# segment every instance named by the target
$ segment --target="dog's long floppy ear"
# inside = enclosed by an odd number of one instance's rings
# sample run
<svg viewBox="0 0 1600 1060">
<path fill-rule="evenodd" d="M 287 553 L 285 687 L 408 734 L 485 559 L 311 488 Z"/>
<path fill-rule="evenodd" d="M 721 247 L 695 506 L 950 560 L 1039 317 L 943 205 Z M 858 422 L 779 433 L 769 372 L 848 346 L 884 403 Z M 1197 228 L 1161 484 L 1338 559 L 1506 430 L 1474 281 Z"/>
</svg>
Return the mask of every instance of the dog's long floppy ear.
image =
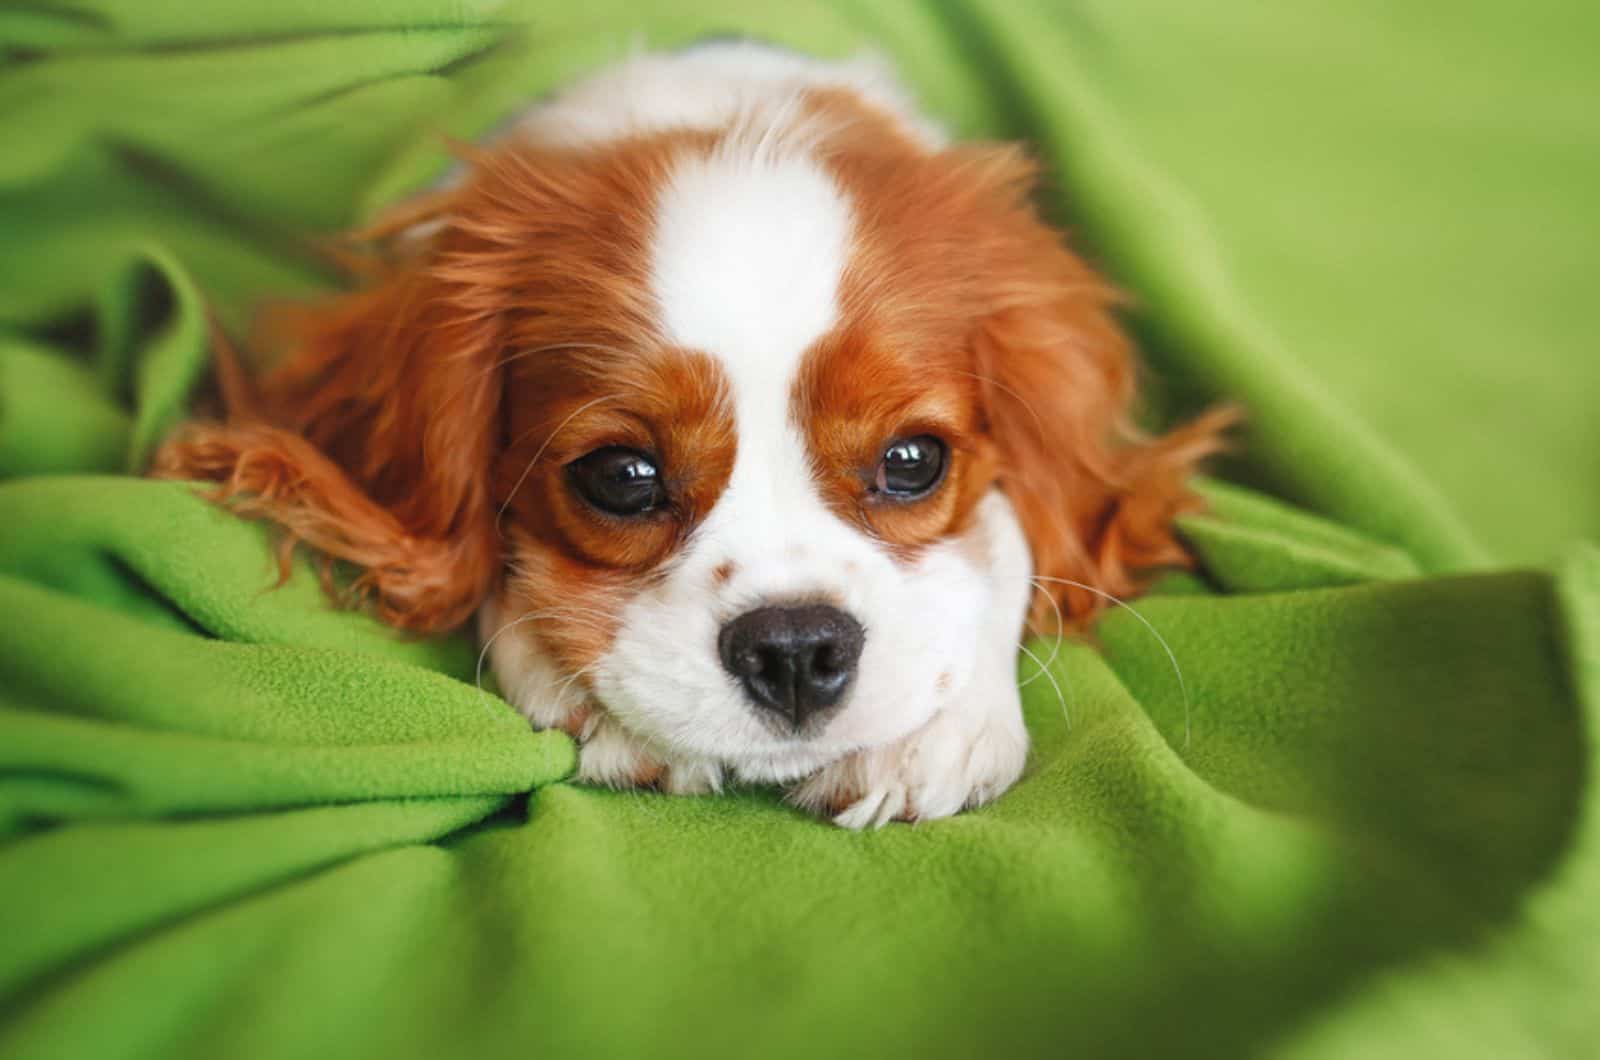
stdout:
<svg viewBox="0 0 1600 1060">
<path fill-rule="evenodd" d="M 156 455 L 155 475 L 216 481 L 220 497 L 242 514 L 268 519 L 286 530 L 284 562 L 297 539 L 326 556 L 323 581 L 331 587 L 333 559 L 360 569 L 349 589 L 371 600 L 381 618 L 399 628 L 418 631 L 446 630 L 466 620 L 490 590 L 499 567 L 489 469 L 500 445 L 500 318 L 472 289 L 431 264 L 460 249 L 451 243 L 467 238 L 444 227 L 429 236 L 431 247 L 405 249 L 363 288 L 275 322 L 287 343 L 285 360 L 256 383 L 251 409 L 235 409 L 223 423 L 192 423 L 178 432 Z M 429 219 L 407 216 L 407 227 Z"/>
<path fill-rule="evenodd" d="M 1137 591 L 1153 567 L 1188 565 L 1189 557 L 1175 535 L 1174 517 L 1201 504 L 1186 484 L 1201 459 L 1221 448 L 1223 434 L 1237 416 L 1233 409 L 1216 409 L 1166 434 L 1152 437 L 1138 430 L 1131 419 L 1137 371 L 1130 344 L 1113 317 L 1119 295 L 1062 245 L 1060 237 L 1037 218 L 1027 202 L 1035 167 L 1018 153 L 1008 152 L 995 157 L 991 174 L 1010 201 L 1001 226 L 992 311 L 974 338 L 975 374 L 981 378 L 990 433 L 1000 452 L 1000 485 L 1014 506 L 1031 547 L 1035 571 L 1042 579 L 1029 618 L 1032 629 L 1051 632 L 1059 624 L 1079 628 L 1108 603 L 1104 597 L 1066 582 L 1079 582 L 1118 598 Z"/>
</svg>

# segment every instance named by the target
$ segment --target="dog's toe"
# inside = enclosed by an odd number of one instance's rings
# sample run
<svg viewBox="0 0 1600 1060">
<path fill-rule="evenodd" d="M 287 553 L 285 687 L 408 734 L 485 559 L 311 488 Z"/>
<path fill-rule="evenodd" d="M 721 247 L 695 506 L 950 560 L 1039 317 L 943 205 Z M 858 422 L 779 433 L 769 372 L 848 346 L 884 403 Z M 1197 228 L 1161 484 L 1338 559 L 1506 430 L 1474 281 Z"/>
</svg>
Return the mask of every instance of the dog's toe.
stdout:
<svg viewBox="0 0 1600 1060">
<path fill-rule="evenodd" d="M 837 825 L 854 830 L 877 828 L 893 820 L 914 821 L 941 818 L 993 800 L 1016 781 L 1026 760 L 1027 740 L 1019 718 L 1013 720 L 1002 713 L 975 722 L 970 717 L 938 715 L 924 727 L 894 744 L 853 754 L 810 777 L 790 793 L 791 801 L 814 812 L 827 813 Z"/>
</svg>

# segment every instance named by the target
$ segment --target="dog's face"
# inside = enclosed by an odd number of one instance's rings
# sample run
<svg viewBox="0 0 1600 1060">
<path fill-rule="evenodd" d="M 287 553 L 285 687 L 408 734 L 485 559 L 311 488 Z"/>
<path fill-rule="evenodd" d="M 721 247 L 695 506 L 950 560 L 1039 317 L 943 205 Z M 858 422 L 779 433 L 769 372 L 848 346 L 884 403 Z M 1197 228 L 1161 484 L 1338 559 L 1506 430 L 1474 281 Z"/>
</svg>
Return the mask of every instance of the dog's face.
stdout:
<svg viewBox="0 0 1600 1060">
<path fill-rule="evenodd" d="M 1018 203 L 1027 172 L 1018 155 L 928 152 L 884 125 L 863 137 L 858 114 L 851 134 L 752 149 L 733 131 L 721 137 L 668 136 L 578 152 L 522 157 L 520 172 L 563 191 L 559 263 L 564 275 L 531 283 L 551 300 L 507 314 L 506 437 L 496 480 L 510 569 L 493 618 L 514 623 L 494 657 L 513 698 L 562 716 L 579 694 L 655 747 L 721 762 L 743 777 L 790 779 L 848 752 L 902 738 L 969 686 L 984 623 L 1003 622 L 1013 643 L 1022 624 L 1027 585 L 995 586 L 996 578 L 1025 578 L 1026 562 L 997 572 L 973 525 L 981 500 L 995 488 L 1003 460 L 993 417 L 1022 394 L 999 394 L 984 330 L 1055 268 L 1060 297 L 1079 300 L 1092 319 L 1075 323 L 1071 339 L 1119 356 L 1116 335 L 1095 316 L 1105 292 Z M 537 653 L 543 666 L 508 660 Z"/>
<path fill-rule="evenodd" d="M 359 563 L 386 619 L 411 629 L 448 627 L 485 603 L 484 633 L 507 695 L 537 720 L 587 735 L 601 715 L 643 745 L 754 779 L 794 779 L 849 753 L 900 739 L 973 690 L 977 670 L 1010 687 L 1011 653 L 1024 621 L 1086 615 L 1096 600 L 1065 581 L 1125 593 L 1136 568 L 1182 557 L 1170 533 L 1191 463 L 1210 446 L 1214 424 L 1151 442 L 1126 427 L 1133 364 L 1107 309 L 1113 296 L 1029 207 L 1032 168 L 1015 149 L 936 147 L 848 93 L 815 91 L 786 102 L 787 127 L 750 113 L 720 130 L 679 130 L 566 146 L 514 140 L 474 155 L 468 177 L 379 233 L 413 232 L 380 284 L 307 316 L 296 356 L 265 385 L 269 428 L 241 425 L 192 433 L 167 451 L 169 471 L 230 480 L 254 505 L 328 553 Z M 593 775 L 624 784 L 650 778 L 609 772 L 600 764 Z"/>
<path fill-rule="evenodd" d="M 568 161 L 607 187 L 634 187 L 639 198 L 623 212 L 645 222 L 628 240 L 640 249 L 623 282 L 614 267 L 602 269 L 611 282 L 638 285 L 624 297 L 652 308 L 641 321 L 611 311 L 597 327 L 563 313 L 559 335 L 530 334 L 516 341 L 508 367 L 507 446 L 499 466 L 511 565 L 498 615 L 548 615 L 504 636 L 536 638 L 554 679 L 570 677 L 629 730 L 660 746 L 724 762 L 746 777 L 792 778 L 851 750 L 903 737 L 968 682 L 995 575 L 963 535 L 996 477 L 995 442 L 986 428 L 982 382 L 969 353 L 972 304 L 934 304 L 912 275 L 894 281 L 861 259 L 894 252 L 888 240 L 915 240 L 906 206 L 845 189 L 839 175 L 800 151 L 756 159 L 720 144 L 701 146 L 666 141 Z M 937 239 L 959 245 L 980 234 L 954 217 Z M 617 170 L 649 164 L 666 175 L 659 183 L 621 177 Z M 569 250 L 566 263 L 608 247 Z M 1020 608 L 1004 620 L 1020 628 Z"/>
</svg>

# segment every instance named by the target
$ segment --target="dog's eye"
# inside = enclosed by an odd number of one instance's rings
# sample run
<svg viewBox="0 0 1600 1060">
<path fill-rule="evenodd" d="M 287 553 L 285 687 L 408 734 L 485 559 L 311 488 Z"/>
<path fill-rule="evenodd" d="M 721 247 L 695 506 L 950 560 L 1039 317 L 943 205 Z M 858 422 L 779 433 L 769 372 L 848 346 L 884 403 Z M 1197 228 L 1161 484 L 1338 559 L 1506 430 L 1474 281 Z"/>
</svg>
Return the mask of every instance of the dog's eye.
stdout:
<svg viewBox="0 0 1600 1060">
<path fill-rule="evenodd" d="M 921 435 L 894 441 L 886 448 L 876 471 L 873 492 L 901 499 L 917 498 L 930 492 L 942 479 L 946 464 L 946 446 L 942 441 L 932 435 Z"/>
<path fill-rule="evenodd" d="M 602 511 L 616 515 L 638 515 L 658 507 L 665 502 L 666 496 L 656 464 L 645 454 L 623 447 L 612 446 L 596 450 L 567 465 L 567 474 L 576 491 L 589 503 Z"/>
</svg>

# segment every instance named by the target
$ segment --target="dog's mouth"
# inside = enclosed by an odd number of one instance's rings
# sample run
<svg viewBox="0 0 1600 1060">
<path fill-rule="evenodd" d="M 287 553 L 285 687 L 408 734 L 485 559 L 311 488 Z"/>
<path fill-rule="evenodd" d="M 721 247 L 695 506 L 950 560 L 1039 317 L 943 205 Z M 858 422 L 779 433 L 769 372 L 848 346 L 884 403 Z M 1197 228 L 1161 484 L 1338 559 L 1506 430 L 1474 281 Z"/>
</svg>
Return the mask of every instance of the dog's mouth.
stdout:
<svg viewBox="0 0 1600 1060">
<path fill-rule="evenodd" d="M 811 744 L 822 739 L 833 720 L 845 710 L 845 704 L 841 703 L 821 712 L 799 717 L 767 712 L 757 714 L 757 719 L 765 732 L 771 736 L 777 746 L 789 748 Z"/>
<path fill-rule="evenodd" d="M 671 758 L 686 754 L 718 765 L 732 778 L 751 783 L 789 783 L 810 775 L 864 747 L 857 741 L 830 738 L 830 731 L 846 714 L 851 704 L 848 692 L 837 704 L 799 718 L 777 711 L 746 708 L 735 732 L 724 730 L 721 738 L 705 730 L 686 739 L 680 730 L 663 729 L 659 712 L 618 711 L 610 707 L 598 691 L 591 688 L 581 705 L 571 711 L 559 728 L 583 746 L 603 725 L 614 725 L 627 733 L 645 749 Z"/>
</svg>

